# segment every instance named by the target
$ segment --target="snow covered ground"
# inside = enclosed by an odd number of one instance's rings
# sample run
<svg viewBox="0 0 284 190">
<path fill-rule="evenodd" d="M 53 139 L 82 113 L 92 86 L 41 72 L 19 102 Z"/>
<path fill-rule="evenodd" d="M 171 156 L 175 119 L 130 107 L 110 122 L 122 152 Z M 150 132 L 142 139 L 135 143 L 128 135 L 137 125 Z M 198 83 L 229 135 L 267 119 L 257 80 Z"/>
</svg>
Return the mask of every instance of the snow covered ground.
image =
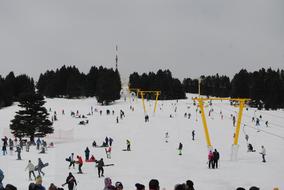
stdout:
<svg viewBox="0 0 284 190">
<path fill-rule="evenodd" d="M 150 118 L 150 123 L 145 123 L 141 100 L 132 102 L 121 100 L 112 105 L 103 107 L 97 104 L 95 98 L 74 100 L 62 99 L 47 99 L 46 108 L 57 112 L 58 121 L 54 123 L 55 134 L 46 137 L 47 143 L 54 142 L 56 148 L 49 148 L 47 154 L 39 154 L 35 147 L 31 147 L 30 153 L 23 151 L 21 161 L 16 160 L 16 152 L 11 156 L 8 149 L 8 156 L 0 156 L 0 167 L 5 174 L 4 184 L 10 183 L 15 185 L 21 190 L 28 189 L 28 172 L 24 170 L 29 158 L 35 165 L 40 156 L 44 162 L 49 162 L 49 167 L 42 169 L 46 174 L 43 178 L 43 183 L 46 188 L 52 183 L 59 185 L 64 183 L 69 171 L 73 172 L 78 181 L 78 190 L 86 190 L 103 189 L 104 183 L 102 178 L 98 178 L 95 163 L 84 163 L 82 169 L 85 174 L 77 174 L 77 168 L 68 170 L 68 163 L 64 160 L 73 152 L 84 157 L 84 150 L 88 146 L 93 154 L 97 159 L 104 158 L 105 164 L 112 163 L 116 165 L 105 168 L 105 176 L 111 177 L 113 182 L 122 181 L 125 190 L 135 189 L 135 183 L 139 182 L 147 187 L 150 179 L 155 178 L 160 181 L 160 187 L 169 190 L 174 188 L 175 184 L 182 183 L 189 179 L 193 180 L 196 190 L 224 190 L 235 189 L 240 186 L 247 188 L 254 185 L 264 190 L 272 190 L 274 186 L 284 190 L 284 164 L 283 160 L 284 144 L 284 111 L 256 111 L 250 108 L 244 111 L 243 122 L 246 126 L 241 128 L 239 140 L 240 147 L 237 161 L 230 161 L 231 146 L 235 129 L 232 125 L 231 114 L 237 115 L 238 108 L 229 105 L 228 101 L 213 101 L 213 105 L 205 108 L 212 145 L 220 152 L 220 169 L 209 169 L 206 163 L 208 151 L 200 115 L 196 113 L 196 109 L 191 99 L 192 95 L 188 95 L 190 99 L 177 101 L 159 101 L 157 113 L 153 115 L 154 102 L 148 101 L 146 105 Z M 11 137 L 8 130 L 10 121 L 19 107 L 14 105 L 0 110 L 0 135 Z M 94 139 L 100 145 L 106 136 L 114 139 L 111 159 L 107 159 L 103 148 L 93 148 L 91 145 Z M 89 124 L 83 126 L 78 124 L 82 119 L 71 117 L 70 112 L 79 110 L 80 113 L 85 115 L 91 111 L 91 106 L 104 112 L 101 117 L 98 111 L 93 116 L 88 116 Z M 251 120 L 252 116 L 258 117 L 262 114 L 260 133 L 256 130 Z M 261 145 L 265 146 L 267 153 L 267 162 L 263 164 L 259 153 Z M 249 134 L 249 140 L 257 151 L 248 153 L 245 134 Z M 116 125 L 116 119 L 121 108 L 127 116 Z M 130 152 L 122 151 L 126 146 L 126 138 L 132 143 Z M 183 154 L 179 157 L 177 149 L 179 142 L 183 143 Z M 208 112 L 210 108 L 214 108 L 213 118 L 208 118 Z M 192 142 L 191 135 L 193 129 L 196 133 L 196 140 Z M 106 115 L 106 109 L 114 110 L 115 114 Z M 169 142 L 165 143 L 165 132 L 169 132 Z M 184 117 L 185 112 L 192 114 L 190 119 Z M 269 120 L 269 128 L 265 127 L 265 120 Z M 130 111 L 130 105 L 134 106 L 135 110 Z M 224 120 L 220 116 L 220 110 L 224 115 Z M 65 115 L 60 112 L 64 109 Z M 174 112 L 176 106 L 178 111 Z M 173 118 L 168 117 L 172 114 Z"/>
</svg>

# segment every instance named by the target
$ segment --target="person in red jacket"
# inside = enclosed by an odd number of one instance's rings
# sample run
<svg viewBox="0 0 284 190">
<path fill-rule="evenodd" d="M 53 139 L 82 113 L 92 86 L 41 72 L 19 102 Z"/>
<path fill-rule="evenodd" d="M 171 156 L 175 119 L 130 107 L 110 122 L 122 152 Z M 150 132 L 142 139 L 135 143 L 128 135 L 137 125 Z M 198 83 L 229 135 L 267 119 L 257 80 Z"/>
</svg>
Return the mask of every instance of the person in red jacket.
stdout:
<svg viewBox="0 0 284 190">
<path fill-rule="evenodd" d="M 83 160 L 81 156 L 77 155 L 77 159 L 79 160 L 75 161 L 79 164 L 78 170 L 79 168 L 79 172 L 77 173 L 83 173 L 81 169 L 81 168 L 83 164 Z"/>
<path fill-rule="evenodd" d="M 210 149 L 208 156 L 208 162 L 209 166 L 208 164 L 209 169 L 212 168 L 214 169 L 213 164 L 213 153 Z"/>
</svg>

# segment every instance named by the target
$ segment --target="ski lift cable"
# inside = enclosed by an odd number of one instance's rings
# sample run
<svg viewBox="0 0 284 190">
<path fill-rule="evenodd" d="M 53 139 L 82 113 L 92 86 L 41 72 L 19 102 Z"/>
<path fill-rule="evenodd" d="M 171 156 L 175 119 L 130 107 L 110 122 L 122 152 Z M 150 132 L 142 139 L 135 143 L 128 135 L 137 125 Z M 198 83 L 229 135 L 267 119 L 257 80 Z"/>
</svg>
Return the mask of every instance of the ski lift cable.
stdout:
<svg viewBox="0 0 284 190">
<path fill-rule="evenodd" d="M 284 128 L 284 126 L 274 122 L 270 122 L 269 120 L 269 122 L 270 126 L 274 127 L 273 126 L 277 127 Z M 244 116 L 248 118 L 251 118 L 252 116 L 246 113 L 243 113 L 243 117 Z M 226 108 L 221 107 L 223 108 L 223 109 L 231 112 L 235 112 L 233 110 Z"/>
</svg>

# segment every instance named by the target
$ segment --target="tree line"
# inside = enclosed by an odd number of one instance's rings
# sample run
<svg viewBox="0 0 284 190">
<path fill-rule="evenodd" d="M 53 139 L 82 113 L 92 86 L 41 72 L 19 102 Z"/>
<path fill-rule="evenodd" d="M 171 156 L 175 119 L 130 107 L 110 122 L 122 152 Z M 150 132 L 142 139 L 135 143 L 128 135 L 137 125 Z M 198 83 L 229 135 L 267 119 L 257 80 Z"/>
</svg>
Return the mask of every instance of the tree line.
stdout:
<svg viewBox="0 0 284 190">
<path fill-rule="evenodd" d="M 140 75 L 136 72 L 132 73 L 129 77 L 129 87 L 132 88 L 139 88 L 140 90 L 147 91 L 161 91 L 161 95 L 160 95 L 159 99 L 163 100 L 178 99 L 182 99 L 186 98 L 184 89 L 179 79 L 173 78 L 171 72 L 168 70 L 158 70 L 157 73 L 151 72 L 147 73 L 149 74 L 144 73 Z M 155 94 L 148 94 L 147 93 L 146 98 L 150 99 L 154 99 L 155 98 Z"/>
<path fill-rule="evenodd" d="M 21 95 L 27 93 L 34 92 L 35 88 L 34 82 L 33 79 L 24 74 L 16 76 L 15 76 L 13 72 L 10 72 L 4 79 L 1 75 L 0 78 L 0 108 L 10 106 L 14 101 L 18 101 Z"/>
<path fill-rule="evenodd" d="M 269 109 L 273 109 L 284 108 L 284 70 L 272 70 L 271 68 L 267 69 L 267 70 L 263 68 L 258 71 L 250 72 L 244 69 L 240 70 L 237 74 L 236 73 L 231 81 L 228 76 L 220 76 L 217 74 L 213 76 L 201 76 L 200 79 L 201 83 L 200 87 L 201 95 L 220 97 L 245 98 L 249 98 L 253 100 L 249 103 L 253 107 Z M 198 79 L 192 79 L 188 78 L 183 80 L 183 86 L 186 92 L 191 93 L 198 93 Z"/>
<path fill-rule="evenodd" d="M 38 82 L 36 86 L 39 93 L 47 97 L 53 98 L 56 97 L 77 98 L 82 97 L 91 97 L 95 96 L 99 103 L 105 104 L 109 104 L 111 102 L 120 98 L 121 84 L 120 74 L 116 68 L 116 70 L 105 68 L 101 66 L 98 68 L 93 66 L 87 74 L 81 73 L 75 66 L 69 67 L 64 66 L 54 71 L 47 71 L 43 74 L 40 75 Z"/>
</svg>

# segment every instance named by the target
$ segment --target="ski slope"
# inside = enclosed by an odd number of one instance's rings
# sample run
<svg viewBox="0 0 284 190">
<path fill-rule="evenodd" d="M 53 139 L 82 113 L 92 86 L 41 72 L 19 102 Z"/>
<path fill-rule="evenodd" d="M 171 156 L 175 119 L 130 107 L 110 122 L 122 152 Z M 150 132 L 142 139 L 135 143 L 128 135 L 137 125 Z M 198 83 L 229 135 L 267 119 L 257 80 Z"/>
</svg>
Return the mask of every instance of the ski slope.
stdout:
<svg viewBox="0 0 284 190">
<path fill-rule="evenodd" d="M 28 171 L 24 171 L 29 159 L 35 164 L 40 156 L 44 162 L 49 162 L 49 167 L 42 169 L 46 174 L 43 178 L 43 184 L 47 189 L 51 182 L 58 186 L 64 183 L 69 171 L 74 174 L 78 182 L 78 190 L 104 189 L 104 178 L 98 178 L 95 163 L 84 163 L 82 169 L 85 174 L 77 174 L 77 168 L 68 170 L 68 163 L 64 160 L 73 152 L 84 157 L 84 150 L 88 146 L 91 152 L 97 159 L 104 158 L 105 164 L 112 163 L 116 165 L 109 167 L 105 167 L 105 176 L 111 178 L 113 182 L 119 181 L 123 183 L 125 189 L 135 189 L 135 183 L 139 182 L 147 187 L 150 179 L 155 178 L 159 180 L 161 189 L 171 190 L 177 183 L 183 183 L 189 179 L 193 181 L 195 189 L 202 190 L 224 190 L 235 189 L 240 186 L 247 189 L 251 186 L 257 186 L 264 190 L 272 190 L 274 186 L 284 190 L 284 164 L 283 160 L 284 144 L 284 111 L 257 111 L 251 108 L 244 110 L 243 120 L 239 138 L 239 152 L 237 161 L 230 161 L 231 146 L 233 142 L 233 136 L 235 129 L 232 125 L 231 113 L 237 116 L 238 108 L 230 105 L 228 101 L 213 101 L 213 106 L 205 106 L 208 126 L 212 144 L 220 153 L 219 169 L 208 169 L 207 162 L 208 151 L 201 119 L 191 99 L 194 95 L 189 94 L 187 100 L 171 101 L 159 101 L 157 112 L 153 116 L 154 102 L 150 101 L 146 102 L 147 111 L 150 117 L 150 123 L 144 123 L 144 113 L 141 100 L 129 101 L 120 100 L 109 106 L 101 106 L 97 104 L 95 98 L 81 99 L 46 99 L 46 108 L 52 110 L 51 115 L 56 111 L 58 120 L 54 122 L 55 133 L 45 138 L 48 143 L 54 142 L 56 147 L 48 149 L 47 154 L 39 154 L 35 147 L 31 147 L 30 152 L 22 151 L 22 161 L 16 160 L 16 152 L 11 156 L 8 149 L 8 156 L 0 156 L 0 168 L 5 172 L 4 184 L 10 183 L 15 185 L 21 190 L 27 189 L 29 184 L 28 177 Z M 16 105 L 0 110 L 0 136 L 12 137 L 9 131 L 9 124 L 15 113 L 20 108 Z M 107 159 L 104 148 L 93 148 L 91 145 L 94 139 L 100 145 L 104 140 L 106 136 L 114 139 L 111 159 Z M 98 111 L 88 117 L 89 125 L 78 125 L 79 121 L 84 120 L 69 116 L 71 111 L 78 111 L 85 115 L 91 111 L 91 107 L 104 111 L 101 117 Z M 258 117 L 262 114 L 260 132 L 258 132 L 251 120 L 252 116 Z M 267 153 L 267 163 L 261 163 L 262 159 L 259 153 L 261 145 L 265 146 Z M 249 140 L 257 151 L 247 153 L 247 143 L 245 139 L 245 134 L 249 134 Z M 124 111 L 126 117 L 117 124 L 116 119 L 120 110 Z M 126 139 L 130 139 L 132 152 L 121 151 L 126 148 Z M 177 149 L 180 141 L 183 145 L 183 154 L 179 157 Z M 196 140 L 192 141 L 191 133 L 194 129 L 196 134 Z M 115 114 L 106 115 L 106 109 L 114 110 Z M 169 142 L 165 143 L 165 132 L 169 132 Z M 208 119 L 208 112 L 213 107 L 212 117 Z M 184 112 L 191 113 L 191 118 L 184 117 Z M 265 127 L 265 120 L 269 120 L 269 128 Z M 220 110 L 224 115 L 224 120 L 220 116 Z M 130 105 L 134 107 L 134 111 L 130 111 Z M 64 108 L 65 116 L 61 113 Z"/>
</svg>

